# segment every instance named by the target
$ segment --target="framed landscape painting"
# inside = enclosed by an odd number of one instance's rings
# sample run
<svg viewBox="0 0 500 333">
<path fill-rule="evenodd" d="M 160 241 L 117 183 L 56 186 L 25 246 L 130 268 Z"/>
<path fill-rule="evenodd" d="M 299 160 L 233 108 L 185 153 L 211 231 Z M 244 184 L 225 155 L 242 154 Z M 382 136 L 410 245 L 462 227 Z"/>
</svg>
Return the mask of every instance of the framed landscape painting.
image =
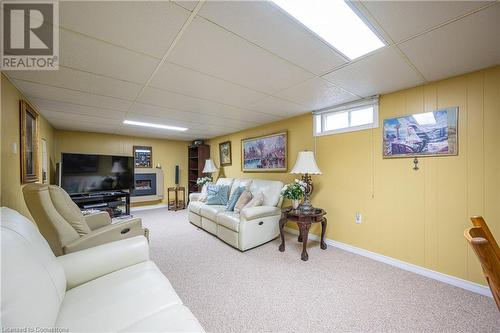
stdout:
<svg viewBox="0 0 500 333">
<path fill-rule="evenodd" d="M 233 163 L 232 162 L 231 141 L 227 141 L 225 142 L 219 143 L 219 147 L 220 163 L 221 166 L 229 166 Z"/>
<path fill-rule="evenodd" d="M 25 101 L 21 99 L 20 103 L 21 147 L 21 182 L 24 184 L 38 181 L 38 134 L 39 126 L 38 122 L 39 114 Z"/>
<path fill-rule="evenodd" d="M 242 154 L 242 172 L 287 172 L 287 133 L 285 132 L 278 133 L 254 138 L 243 139 L 241 144 Z"/>
<path fill-rule="evenodd" d="M 433 112 L 420 113 L 400 117 L 385 119 L 383 122 L 383 158 L 404 157 L 429 156 L 435 156 L 458 155 L 458 107 L 451 107 Z"/>
</svg>

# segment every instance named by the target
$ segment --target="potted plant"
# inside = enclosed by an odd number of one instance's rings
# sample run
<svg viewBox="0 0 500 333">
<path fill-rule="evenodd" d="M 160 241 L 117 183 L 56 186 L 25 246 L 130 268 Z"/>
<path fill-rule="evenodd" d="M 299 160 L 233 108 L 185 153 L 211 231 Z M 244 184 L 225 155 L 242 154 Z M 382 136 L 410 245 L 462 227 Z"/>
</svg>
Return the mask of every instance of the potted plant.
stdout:
<svg viewBox="0 0 500 333">
<path fill-rule="evenodd" d="M 297 209 L 300 203 L 300 199 L 304 197 L 307 185 L 304 181 L 296 179 L 293 183 L 287 184 L 282 188 L 281 192 L 281 196 L 283 197 L 291 200 L 293 209 Z"/>
<path fill-rule="evenodd" d="M 198 178 L 196 182 L 199 187 L 201 187 L 206 184 L 211 182 L 212 181 L 211 177 L 201 177 L 199 178 Z"/>
</svg>

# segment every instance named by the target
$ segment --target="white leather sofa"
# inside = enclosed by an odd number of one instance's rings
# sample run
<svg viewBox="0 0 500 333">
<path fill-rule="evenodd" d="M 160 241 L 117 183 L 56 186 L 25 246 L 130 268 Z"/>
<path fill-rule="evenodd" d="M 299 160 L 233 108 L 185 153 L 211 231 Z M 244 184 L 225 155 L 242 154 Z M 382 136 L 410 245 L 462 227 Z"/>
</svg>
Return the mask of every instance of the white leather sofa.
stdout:
<svg viewBox="0 0 500 333">
<path fill-rule="evenodd" d="M 242 209 L 240 213 L 225 210 L 227 206 L 215 205 L 208 205 L 198 200 L 200 193 L 191 193 L 189 197 L 190 201 L 188 207 L 188 217 L 190 222 L 216 236 L 228 244 L 242 251 L 247 250 L 267 242 L 275 238 L 279 235 L 279 220 L 281 216 L 282 197 L 279 195 L 284 184 L 280 181 L 275 181 L 254 179 L 232 178 L 219 178 L 216 183 L 220 185 L 229 185 L 231 188 L 230 195 L 237 187 L 246 187 L 254 196 L 262 191 L 264 198 L 263 206 Z"/>
<path fill-rule="evenodd" d="M 153 332 L 203 332 L 203 329 L 188 308 L 184 306 L 167 279 L 149 258 L 148 242 L 143 235 L 113 242 L 61 256 L 56 257 L 33 223 L 15 211 L 2 207 L 0 211 L 1 241 L 1 319 L 2 331 L 17 332 Z"/>
</svg>

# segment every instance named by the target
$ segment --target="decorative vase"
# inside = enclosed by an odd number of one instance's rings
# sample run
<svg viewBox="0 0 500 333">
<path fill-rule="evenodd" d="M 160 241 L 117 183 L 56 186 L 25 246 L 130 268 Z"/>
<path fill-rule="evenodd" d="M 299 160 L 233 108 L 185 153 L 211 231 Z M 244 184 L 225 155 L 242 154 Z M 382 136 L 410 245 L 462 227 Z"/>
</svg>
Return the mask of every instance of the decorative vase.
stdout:
<svg viewBox="0 0 500 333">
<path fill-rule="evenodd" d="M 293 209 L 297 209 L 299 207 L 300 201 L 299 199 L 294 199 L 296 200 L 292 200 L 292 205 Z"/>
</svg>

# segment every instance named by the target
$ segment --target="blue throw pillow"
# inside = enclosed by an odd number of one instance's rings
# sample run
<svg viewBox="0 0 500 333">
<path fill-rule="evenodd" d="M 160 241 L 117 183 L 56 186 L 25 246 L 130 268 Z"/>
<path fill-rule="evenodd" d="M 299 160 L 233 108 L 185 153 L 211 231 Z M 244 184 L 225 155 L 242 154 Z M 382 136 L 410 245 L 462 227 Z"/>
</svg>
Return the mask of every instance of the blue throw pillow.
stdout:
<svg viewBox="0 0 500 333">
<path fill-rule="evenodd" d="M 209 205 L 227 205 L 230 187 L 228 186 L 220 185 L 208 184 L 207 189 L 207 200 L 206 204 Z"/>
<path fill-rule="evenodd" d="M 237 187 L 230 197 L 226 207 L 226 211 L 234 211 L 234 206 L 235 208 L 236 203 L 241 195 L 246 189 L 245 187 Z"/>
</svg>

